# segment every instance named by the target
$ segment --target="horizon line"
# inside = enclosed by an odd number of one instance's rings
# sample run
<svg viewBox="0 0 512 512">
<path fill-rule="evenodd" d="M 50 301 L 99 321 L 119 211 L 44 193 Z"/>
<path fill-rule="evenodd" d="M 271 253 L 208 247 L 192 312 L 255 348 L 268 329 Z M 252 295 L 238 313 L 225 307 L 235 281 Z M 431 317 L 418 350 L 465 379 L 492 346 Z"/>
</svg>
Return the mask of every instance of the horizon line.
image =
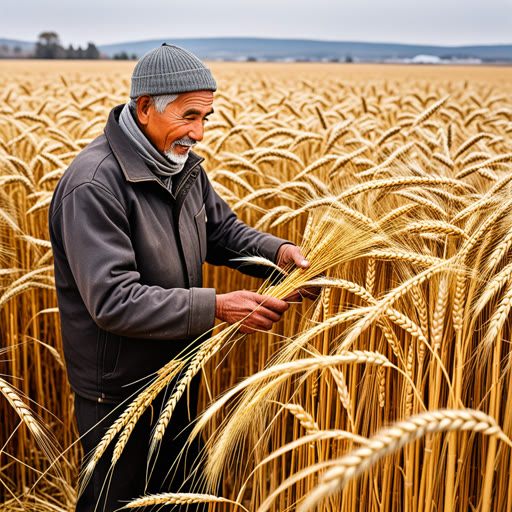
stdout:
<svg viewBox="0 0 512 512">
<path fill-rule="evenodd" d="M 125 44 L 141 43 L 157 41 L 190 40 L 229 39 L 229 40 L 238 39 L 274 40 L 281 41 L 305 41 L 325 43 L 340 43 L 363 44 L 391 45 L 414 46 L 425 46 L 439 48 L 456 48 L 473 47 L 477 46 L 482 47 L 507 46 L 512 46 L 512 42 L 484 43 L 467 43 L 447 44 L 410 42 L 384 41 L 354 40 L 318 39 L 317 38 L 281 37 L 255 36 L 233 36 L 208 36 L 190 37 L 192 36 L 170 38 L 166 37 L 154 37 L 146 39 L 134 40 L 127 40 L 109 43 L 98 43 L 93 41 L 89 41 L 99 47 L 110 46 Z M 8 37 L 0 36 L 0 39 L 15 41 L 23 43 L 27 43 L 36 44 L 38 40 L 30 41 Z M 69 43 L 74 45 L 83 43 Z"/>
</svg>

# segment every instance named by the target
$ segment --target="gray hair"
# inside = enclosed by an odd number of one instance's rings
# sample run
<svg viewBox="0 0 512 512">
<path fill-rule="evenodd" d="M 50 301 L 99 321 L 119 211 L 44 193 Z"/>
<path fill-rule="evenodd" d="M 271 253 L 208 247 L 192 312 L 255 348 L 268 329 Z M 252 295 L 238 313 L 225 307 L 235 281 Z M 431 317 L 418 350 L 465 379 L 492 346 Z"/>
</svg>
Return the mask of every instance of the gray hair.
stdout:
<svg viewBox="0 0 512 512">
<path fill-rule="evenodd" d="M 164 94 L 158 95 L 150 96 L 153 104 L 155 106 L 155 110 L 160 114 L 164 112 L 167 105 L 174 101 L 178 98 L 178 94 Z M 134 112 L 136 112 L 137 106 L 136 99 L 131 99 L 129 103 L 129 108 Z"/>
</svg>

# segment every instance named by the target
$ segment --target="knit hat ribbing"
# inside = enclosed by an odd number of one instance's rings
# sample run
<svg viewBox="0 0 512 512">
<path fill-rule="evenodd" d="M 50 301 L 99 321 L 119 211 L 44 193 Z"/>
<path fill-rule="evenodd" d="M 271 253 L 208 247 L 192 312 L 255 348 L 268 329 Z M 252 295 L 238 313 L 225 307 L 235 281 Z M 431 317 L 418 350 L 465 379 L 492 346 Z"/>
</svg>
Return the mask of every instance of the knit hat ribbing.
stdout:
<svg viewBox="0 0 512 512">
<path fill-rule="evenodd" d="M 134 69 L 131 82 L 130 98 L 135 99 L 142 95 L 176 94 L 193 91 L 204 90 L 216 91 L 217 85 L 209 68 L 190 52 L 177 46 L 165 44 L 147 53 L 139 60 Z"/>
</svg>

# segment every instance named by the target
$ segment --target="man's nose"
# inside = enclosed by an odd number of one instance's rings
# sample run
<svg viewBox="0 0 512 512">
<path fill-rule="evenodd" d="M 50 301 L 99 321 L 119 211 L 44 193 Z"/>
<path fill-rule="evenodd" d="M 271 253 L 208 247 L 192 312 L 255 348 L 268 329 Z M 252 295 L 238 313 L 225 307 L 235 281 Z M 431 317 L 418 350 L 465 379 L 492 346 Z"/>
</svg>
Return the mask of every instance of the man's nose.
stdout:
<svg viewBox="0 0 512 512">
<path fill-rule="evenodd" d="M 191 138 L 199 142 L 203 139 L 204 131 L 203 121 L 199 120 L 195 122 L 194 122 L 188 134 Z"/>
</svg>

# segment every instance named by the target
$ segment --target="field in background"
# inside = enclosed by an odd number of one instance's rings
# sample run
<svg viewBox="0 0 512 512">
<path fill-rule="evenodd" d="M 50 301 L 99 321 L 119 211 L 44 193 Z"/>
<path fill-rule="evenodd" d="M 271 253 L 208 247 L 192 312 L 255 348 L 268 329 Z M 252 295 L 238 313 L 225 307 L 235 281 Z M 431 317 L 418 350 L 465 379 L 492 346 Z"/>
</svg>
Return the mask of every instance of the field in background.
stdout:
<svg viewBox="0 0 512 512">
<path fill-rule="evenodd" d="M 245 222 L 302 245 L 325 276 L 320 300 L 292 307 L 273 334 L 255 334 L 235 342 L 227 337 L 207 352 L 203 392 L 204 405 L 251 374 L 267 369 L 225 404 L 219 402 L 204 427 L 210 441 L 204 489 L 243 503 L 249 510 L 266 509 L 282 512 L 307 497 L 323 511 L 340 510 L 506 510 L 512 508 L 510 484 L 512 417 L 509 356 L 512 261 L 509 252 L 512 245 L 512 68 L 305 64 L 212 63 L 219 87 L 212 117 L 198 151 L 216 188 Z M 63 366 L 46 217 L 53 186 L 73 157 L 102 131 L 110 107 L 127 101 L 132 63 L 0 61 L 0 322 L 1 344 L 0 361 L 0 483 L 1 509 L 72 510 L 79 453 L 73 419 L 73 406 Z M 230 271 L 208 266 L 204 283 L 222 291 L 258 287 L 261 283 Z M 402 421 L 395 429 L 368 439 L 389 424 Z M 353 457 L 333 461 L 356 449 Z M 306 471 L 293 483 L 287 478 Z M 56 454 L 71 446 L 61 458 Z"/>
</svg>

